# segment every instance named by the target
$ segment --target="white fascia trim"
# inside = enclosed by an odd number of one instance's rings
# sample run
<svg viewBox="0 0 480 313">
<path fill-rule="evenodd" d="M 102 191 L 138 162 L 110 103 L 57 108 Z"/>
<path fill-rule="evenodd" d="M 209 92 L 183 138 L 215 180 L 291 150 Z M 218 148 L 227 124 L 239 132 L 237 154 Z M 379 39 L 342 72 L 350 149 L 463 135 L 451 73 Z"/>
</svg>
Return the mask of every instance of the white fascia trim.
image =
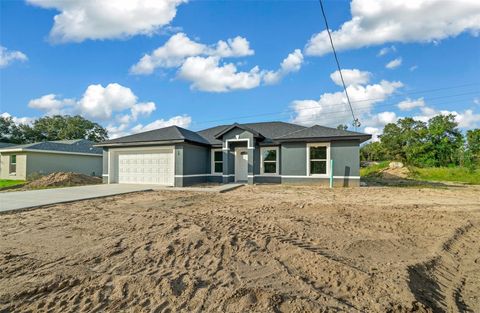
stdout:
<svg viewBox="0 0 480 313">
<path fill-rule="evenodd" d="M 23 152 L 42 153 L 59 154 L 78 155 L 82 155 L 91 156 L 102 157 L 102 154 L 87 153 L 75 152 L 60 151 L 52 150 L 46 150 L 30 149 L 26 149 L 20 148 L 22 149 L 10 149 L 0 150 L 0 153 L 9 152 Z"/>
<path fill-rule="evenodd" d="M 102 174 L 102 177 L 109 177 L 109 174 Z"/>
<path fill-rule="evenodd" d="M 225 142 L 226 146 L 222 148 L 229 151 L 229 143 L 232 142 L 239 142 L 246 141 L 247 143 L 247 148 L 250 149 L 254 149 L 256 148 L 251 145 L 250 139 L 246 138 L 247 139 L 227 139 Z"/>
</svg>

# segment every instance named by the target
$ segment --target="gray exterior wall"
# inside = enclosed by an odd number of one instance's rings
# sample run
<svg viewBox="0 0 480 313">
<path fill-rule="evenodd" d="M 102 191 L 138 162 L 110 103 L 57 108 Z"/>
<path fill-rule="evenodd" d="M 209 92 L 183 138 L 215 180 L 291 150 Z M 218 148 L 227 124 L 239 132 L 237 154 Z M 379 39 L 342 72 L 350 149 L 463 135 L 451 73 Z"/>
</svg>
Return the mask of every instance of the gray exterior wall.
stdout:
<svg viewBox="0 0 480 313">
<path fill-rule="evenodd" d="M 208 181 L 208 175 L 210 172 L 210 148 L 208 147 L 185 143 L 183 144 L 179 144 L 175 146 L 175 175 L 203 175 L 205 176 L 185 177 L 175 177 L 175 186 L 181 187 L 200 183 L 204 183 Z"/>
<path fill-rule="evenodd" d="M 43 174 L 47 174 L 60 171 L 81 173 L 87 175 L 101 176 L 102 170 L 102 156 L 93 156 L 69 154 L 43 153 L 27 152 L 27 177 L 31 174 L 36 173 Z"/>
<path fill-rule="evenodd" d="M 331 141 L 331 157 L 334 161 L 333 176 L 360 176 L 360 166 L 359 145 L 359 141 Z"/>
<path fill-rule="evenodd" d="M 280 170 L 281 175 L 304 176 L 307 174 L 306 161 L 306 143 L 300 143 L 297 142 L 293 143 L 283 143 L 281 146 L 280 152 L 281 172 Z"/>
</svg>

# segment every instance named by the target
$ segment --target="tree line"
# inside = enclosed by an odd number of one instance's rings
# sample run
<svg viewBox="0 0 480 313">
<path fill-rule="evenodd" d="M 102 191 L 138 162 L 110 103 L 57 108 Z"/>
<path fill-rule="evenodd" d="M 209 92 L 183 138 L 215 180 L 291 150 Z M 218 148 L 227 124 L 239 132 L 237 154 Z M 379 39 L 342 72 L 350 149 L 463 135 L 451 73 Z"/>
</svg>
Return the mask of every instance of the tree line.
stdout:
<svg viewBox="0 0 480 313">
<path fill-rule="evenodd" d="M 107 130 L 97 123 L 88 120 L 78 115 L 74 116 L 64 115 L 55 115 L 38 118 L 31 124 L 16 124 L 11 117 L 0 117 L 0 142 L 18 144 L 22 144 L 45 141 L 83 139 L 87 139 L 95 142 L 99 142 L 108 139 L 108 134 Z"/>
<path fill-rule="evenodd" d="M 360 153 L 361 159 L 365 161 L 382 161 L 387 160 L 404 162 L 406 164 L 421 167 L 435 167 L 464 166 L 470 168 L 480 167 L 480 129 L 476 129 L 468 130 L 464 135 L 459 129 L 454 115 L 449 115 L 437 115 L 425 122 L 408 117 L 399 120 L 395 123 L 387 124 L 384 128 L 383 134 L 379 136 L 380 140 L 376 142 L 372 142 L 363 146 Z"/>
</svg>

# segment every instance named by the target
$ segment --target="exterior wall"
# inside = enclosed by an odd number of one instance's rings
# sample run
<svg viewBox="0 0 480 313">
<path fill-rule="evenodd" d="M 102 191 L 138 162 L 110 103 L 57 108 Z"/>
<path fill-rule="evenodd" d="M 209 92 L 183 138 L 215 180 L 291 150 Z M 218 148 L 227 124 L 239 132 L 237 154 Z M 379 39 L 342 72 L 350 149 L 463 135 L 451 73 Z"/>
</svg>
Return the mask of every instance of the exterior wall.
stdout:
<svg viewBox="0 0 480 313">
<path fill-rule="evenodd" d="M 22 180 L 26 180 L 27 176 L 27 157 L 26 153 L 12 153 L 4 152 L 0 154 L 0 179 Z M 16 164 L 16 174 L 11 176 L 9 172 L 10 162 L 10 155 L 17 155 Z"/>
<path fill-rule="evenodd" d="M 282 143 L 280 151 L 281 175 L 302 176 L 307 176 L 307 168 L 306 161 L 307 157 L 306 153 L 306 143 L 296 143 Z"/>
<path fill-rule="evenodd" d="M 27 155 L 27 177 L 31 174 L 36 173 L 43 174 L 47 174 L 60 171 L 81 173 L 87 175 L 100 176 L 102 172 L 102 156 L 96 156 L 78 155 L 70 154 L 42 153 L 28 152 Z"/>
<path fill-rule="evenodd" d="M 184 143 L 175 146 L 175 186 L 181 187 L 200 183 L 204 183 L 208 181 L 208 175 L 210 172 L 210 158 L 211 151 L 209 147 L 200 146 Z M 188 177 L 189 175 L 193 176 Z"/>
<path fill-rule="evenodd" d="M 331 157 L 334 161 L 333 176 L 351 176 L 358 177 L 360 174 L 360 166 L 359 145 L 359 141 L 331 141 Z"/>
</svg>

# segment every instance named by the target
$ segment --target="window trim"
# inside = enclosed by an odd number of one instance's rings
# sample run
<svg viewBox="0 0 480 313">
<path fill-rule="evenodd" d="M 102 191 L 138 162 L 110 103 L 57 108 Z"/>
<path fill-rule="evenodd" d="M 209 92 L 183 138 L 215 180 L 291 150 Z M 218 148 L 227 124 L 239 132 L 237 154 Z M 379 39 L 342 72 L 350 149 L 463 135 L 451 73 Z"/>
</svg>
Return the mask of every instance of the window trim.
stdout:
<svg viewBox="0 0 480 313">
<path fill-rule="evenodd" d="M 10 154 L 12 155 L 9 155 L 9 166 L 8 171 L 9 175 L 13 175 L 12 176 L 16 175 L 17 171 L 17 163 L 18 155 L 14 154 Z M 15 157 L 15 163 L 12 163 L 12 157 Z M 15 165 L 15 171 L 12 171 L 12 165 Z"/>
<path fill-rule="evenodd" d="M 214 175 L 223 174 L 223 161 L 224 163 L 223 156 L 223 149 L 221 148 L 213 148 L 215 149 L 211 149 L 211 174 Z M 222 152 L 222 161 L 215 161 L 215 152 Z M 215 163 L 222 163 L 222 171 L 220 172 L 215 172 Z"/>
<path fill-rule="evenodd" d="M 279 176 L 279 169 L 280 165 L 279 160 L 279 147 L 277 146 L 273 146 L 269 147 L 260 147 L 260 175 L 267 176 Z M 264 171 L 264 167 L 263 152 L 266 150 L 276 150 L 276 160 L 274 161 L 265 161 L 267 162 L 271 162 L 271 163 L 275 162 L 276 164 L 276 172 L 274 173 L 265 173 Z"/>
<path fill-rule="evenodd" d="M 313 177 L 326 178 L 330 177 L 330 173 L 331 169 L 330 167 L 331 163 L 330 161 L 331 159 L 331 155 L 330 157 L 331 151 L 330 142 L 321 142 L 317 143 L 307 143 L 306 164 L 307 172 L 307 176 Z M 326 155 L 326 173 L 324 174 L 311 174 L 310 171 L 310 148 L 313 147 L 325 147 L 327 148 Z"/>
</svg>

